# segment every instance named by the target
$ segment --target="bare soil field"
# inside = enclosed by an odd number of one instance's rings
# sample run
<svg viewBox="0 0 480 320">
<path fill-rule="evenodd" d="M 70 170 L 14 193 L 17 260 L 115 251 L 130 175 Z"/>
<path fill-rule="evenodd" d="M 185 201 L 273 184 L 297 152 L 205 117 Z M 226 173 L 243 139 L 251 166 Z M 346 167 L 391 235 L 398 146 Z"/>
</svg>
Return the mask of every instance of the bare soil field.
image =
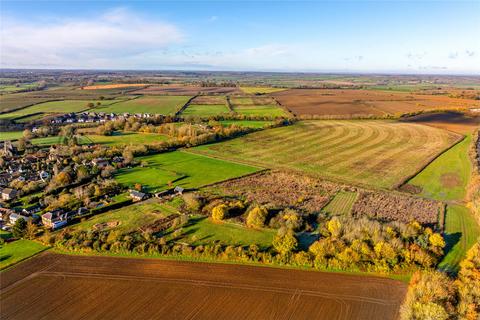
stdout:
<svg viewBox="0 0 480 320">
<path fill-rule="evenodd" d="M 473 132 L 476 128 L 480 127 L 480 115 L 470 115 L 465 113 L 457 112 L 445 112 L 441 113 L 427 113 L 408 118 L 403 121 L 417 123 L 448 130 L 459 133 L 464 134 Z"/>
<path fill-rule="evenodd" d="M 453 98 L 441 95 L 436 95 L 414 94 L 406 92 L 394 92 L 367 90 L 358 90 L 308 89 L 293 89 L 272 94 L 281 104 L 289 108 L 297 115 L 344 116 L 363 116 L 370 115 L 379 116 L 387 114 L 395 114 L 412 112 L 424 110 L 443 109 L 453 109 L 475 107 L 480 106 L 480 101 L 471 99 Z"/>
<path fill-rule="evenodd" d="M 135 91 L 136 94 L 166 95 L 170 94 L 175 95 L 196 95 L 201 93 L 210 94 L 221 94 L 238 93 L 241 91 L 235 87 L 205 87 L 190 85 L 164 85 L 162 86 L 151 86 L 147 88 Z"/>
<path fill-rule="evenodd" d="M 0 300 L 3 319 L 217 319 L 395 319 L 406 291 L 406 285 L 401 282 L 384 278 L 235 265 L 102 257 L 69 256 L 46 253 L 24 262 L 18 266 L 2 273 Z"/>
</svg>

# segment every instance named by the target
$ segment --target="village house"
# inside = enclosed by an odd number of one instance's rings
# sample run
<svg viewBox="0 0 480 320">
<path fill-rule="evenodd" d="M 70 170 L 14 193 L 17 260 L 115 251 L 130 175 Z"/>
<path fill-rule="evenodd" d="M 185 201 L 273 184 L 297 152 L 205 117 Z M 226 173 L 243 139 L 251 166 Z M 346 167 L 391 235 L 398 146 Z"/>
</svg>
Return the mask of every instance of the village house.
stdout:
<svg viewBox="0 0 480 320">
<path fill-rule="evenodd" d="M 109 164 L 109 162 L 105 159 L 99 158 L 97 159 L 93 159 L 92 162 L 93 165 L 101 169 L 102 169 L 108 166 Z"/>
<path fill-rule="evenodd" d="M 144 200 L 147 196 L 145 193 L 134 190 L 130 190 L 130 197 L 135 201 L 140 201 Z"/>
<path fill-rule="evenodd" d="M 46 213 L 42 215 L 42 221 L 43 225 L 54 230 L 62 227 L 68 224 L 68 216 L 61 209 L 57 209 Z"/>
<path fill-rule="evenodd" d="M 17 195 L 17 190 L 9 188 L 5 188 L 1 190 L 1 198 L 6 201 L 14 199 Z"/>
</svg>

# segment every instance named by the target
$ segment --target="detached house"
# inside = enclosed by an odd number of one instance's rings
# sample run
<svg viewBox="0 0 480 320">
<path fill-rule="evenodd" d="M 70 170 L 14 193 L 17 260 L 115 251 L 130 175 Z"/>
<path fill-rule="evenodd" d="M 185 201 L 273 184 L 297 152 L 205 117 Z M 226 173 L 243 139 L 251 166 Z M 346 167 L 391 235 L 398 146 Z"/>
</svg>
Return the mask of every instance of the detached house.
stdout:
<svg viewBox="0 0 480 320">
<path fill-rule="evenodd" d="M 17 190 L 9 188 L 5 188 L 1 190 L 1 198 L 4 200 L 10 200 L 14 199 L 17 195 Z"/>
<path fill-rule="evenodd" d="M 43 225 L 50 228 L 54 230 L 60 228 L 64 226 L 68 223 L 67 215 L 63 213 L 63 210 L 59 209 L 58 209 L 46 213 L 42 215 L 42 221 Z"/>
</svg>

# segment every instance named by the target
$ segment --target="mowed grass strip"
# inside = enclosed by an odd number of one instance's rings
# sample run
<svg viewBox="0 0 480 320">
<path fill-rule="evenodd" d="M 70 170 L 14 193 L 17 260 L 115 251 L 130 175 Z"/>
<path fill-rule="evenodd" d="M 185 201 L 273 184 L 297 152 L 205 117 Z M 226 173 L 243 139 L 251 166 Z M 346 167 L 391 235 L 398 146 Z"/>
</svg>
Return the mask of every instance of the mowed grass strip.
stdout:
<svg viewBox="0 0 480 320">
<path fill-rule="evenodd" d="M 446 246 L 445 251 L 446 255 L 443 260 L 439 265 L 440 269 L 453 274 L 459 270 L 459 264 L 465 256 L 467 251 L 473 246 L 480 234 L 480 229 L 475 220 L 467 208 L 459 205 L 448 205 L 445 223 L 445 232 Z"/>
<path fill-rule="evenodd" d="M 203 105 L 197 104 L 191 104 L 182 112 L 182 116 L 205 116 L 203 117 L 213 116 L 230 112 L 229 108 L 225 105 L 207 104 Z"/>
<path fill-rule="evenodd" d="M 357 192 L 339 191 L 335 196 L 322 210 L 323 211 L 331 214 L 348 215 L 350 214 L 354 203 L 357 198 Z"/>
<path fill-rule="evenodd" d="M 34 241 L 21 239 L 9 243 L 5 243 L 0 246 L 0 270 L 6 268 L 47 249 L 47 247 Z"/>
<path fill-rule="evenodd" d="M 142 184 L 147 190 L 152 192 L 164 190 L 169 188 L 169 183 L 187 188 L 197 188 L 209 184 L 241 176 L 259 171 L 260 168 L 212 158 L 181 151 L 176 151 L 149 156 L 141 157 L 137 160 L 148 162 L 148 166 L 129 168 L 120 170 L 116 177 L 117 181 L 128 186 L 132 186 L 138 183 Z"/>
<path fill-rule="evenodd" d="M 376 121 L 321 120 L 317 121 L 303 121 L 290 126 L 260 131 L 237 139 L 219 143 L 201 146 L 191 149 L 194 152 L 219 158 L 235 160 L 271 168 L 281 168 L 294 169 L 336 180 L 358 184 L 370 185 L 383 188 L 393 188 L 408 177 L 413 175 L 429 161 L 455 142 L 460 137 L 453 133 L 431 127 L 390 121 Z"/>
<path fill-rule="evenodd" d="M 468 135 L 463 140 L 440 156 L 412 179 L 407 183 L 422 188 L 420 195 L 424 197 L 440 200 L 463 200 L 466 195 L 467 185 L 471 175 L 472 165 L 468 156 L 468 151 L 472 140 L 472 136 Z"/>
<path fill-rule="evenodd" d="M 147 113 L 154 114 L 173 115 L 182 107 L 183 107 L 192 96 L 150 96 L 148 97 L 142 97 L 117 103 L 104 107 L 101 106 L 95 110 L 110 113 L 129 113 L 133 114 L 138 113 Z"/>
</svg>

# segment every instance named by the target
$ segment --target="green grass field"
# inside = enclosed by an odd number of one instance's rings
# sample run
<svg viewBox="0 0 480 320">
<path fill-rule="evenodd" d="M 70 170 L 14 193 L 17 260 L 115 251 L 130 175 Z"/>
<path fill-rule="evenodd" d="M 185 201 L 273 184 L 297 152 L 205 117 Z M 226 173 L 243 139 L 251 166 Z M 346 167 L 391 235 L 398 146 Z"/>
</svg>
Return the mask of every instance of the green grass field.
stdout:
<svg viewBox="0 0 480 320">
<path fill-rule="evenodd" d="M 270 121 L 259 121 L 241 120 L 224 120 L 219 122 L 224 126 L 229 126 L 233 124 L 237 125 L 237 126 L 253 128 L 263 128 L 264 126 L 272 124 L 272 122 Z"/>
<path fill-rule="evenodd" d="M 211 244 L 216 241 L 226 245 L 236 245 L 247 246 L 251 244 L 257 244 L 261 249 L 265 249 L 271 246 L 276 230 L 271 229 L 255 230 L 236 224 L 228 222 L 215 223 L 209 218 L 202 216 L 195 216 L 189 220 L 189 225 L 183 228 L 183 232 L 187 237 L 190 243 L 197 245 Z"/>
<path fill-rule="evenodd" d="M 350 214 L 354 203 L 357 197 L 357 193 L 355 192 L 339 191 L 335 196 L 322 210 L 323 211 L 331 214 L 346 215 Z"/>
<path fill-rule="evenodd" d="M 262 87 L 240 87 L 240 88 L 244 93 L 251 94 L 264 94 L 277 92 L 287 90 L 283 88 Z"/>
<path fill-rule="evenodd" d="M 270 168 L 282 168 L 298 170 L 336 180 L 352 183 L 370 185 L 385 188 L 393 188 L 418 171 L 424 164 L 458 139 L 458 135 L 442 130 L 421 125 L 388 121 L 363 121 L 322 120 L 318 121 L 302 121 L 290 126 L 265 130 L 247 135 L 240 138 L 219 143 L 206 145 L 190 149 L 193 152 L 223 159 L 229 159 Z"/>
<path fill-rule="evenodd" d="M 468 152 L 472 139 L 471 135 L 467 135 L 465 139 L 440 156 L 433 162 L 412 179 L 408 183 L 422 188 L 421 196 L 440 200 L 461 200 L 465 198 L 468 182 L 470 178 L 472 167 L 471 163 L 469 159 Z"/>
<path fill-rule="evenodd" d="M 93 226 L 96 224 L 111 222 L 117 222 L 119 223 L 116 227 L 107 228 L 110 230 L 116 230 L 122 233 L 126 233 L 138 230 L 138 228 L 151 223 L 158 219 L 168 216 L 171 212 L 167 210 L 165 206 L 155 201 L 155 199 L 151 199 L 145 202 L 134 204 L 118 209 L 97 215 L 72 227 L 76 230 L 92 230 Z"/>
<path fill-rule="evenodd" d="M 288 114 L 281 108 L 275 105 L 237 105 L 232 108 L 236 113 L 251 116 L 259 116 L 280 117 L 284 117 Z"/>
<path fill-rule="evenodd" d="M 0 141 L 11 140 L 15 140 L 23 137 L 23 131 L 12 131 L 10 132 L 0 132 Z"/>
<path fill-rule="evenodd" d="M 88 144 L 90 143 L 106 145 L 137 144 L 142 144 L 158 142 L 168 140 L 168 136 L 152 133 L 119 132 L 115 132 L 111 136 L 97 135 L 87 134 L 81 137 L 80 135 L 79 144 Z M 32 144 L 40 146 L 49 146 L 55 144 L 62 144 L 62 137 L 58 136 L 51 136 L 53 137 L 36 138 L 31 140 Z"/>
<path fill-rule="evenodd" d="M 36 242 L 28 240 L 20 239 L 22 240 L 17 240 L 10 243 L 6 243 L 0 246 L 0 270 L 8 267 L 40 252 L 49 248 Z"/>
<path fill-rule="evenodd" d="M 445 251 L 446 255 L 439 266 L 440 269 L 449 272 L 454 272 L 458 271 L 460 262 L 465 256 L 467 251 L 473 246 L 480 234 L 480 229 L 475 220 L 467 208 L 459 205 L 448 205 L 445 223 L 445 237 L 447 246 Z"/>
<path fill-rule="evenodd" d="M 108 105 L 116 101 L 113 100 L 103 101 L 81 100 L 65 100 L 63 101 L 54 101 L 42 103 L 8 113 L 0 114 L 0 119 L 13 119 L 37 113 L 49 114 L 62 113 L 79 112 L 84 111 L 89 109 L 87 105 L 90 103 L 95 103 L 99 102 L 103 105 Z"/>
<path fill-rule="evenodd" d="M 165 153 L 137 158 L 139 161 L 147 161 L 148 167 L 136 167 L 129 169 L 124 169 L 120 170 L 116 177 L 119 182 L 128 186 L 132 186 L 136 183 L 140 183 L 150 191 L 158 191 L 168 189 L 168 183 L 170 182 L 175 186 L 179 185 L 185 188 L 197 188 L 202 186 L 255 172 L 259 170 L 259 168 L 216 159 L 181 151 Z"/>
<path fill-rule="evenodd" d="M 215 104 L 207 105 L 191 104 L 180 114 L 183 116 L 189 116 L 187 115 L 206 117 L 213 116 L 230 112 L 229 108 L 225 105 L 213 105 Z"/>
<path fill-rule="evenodd" d="M 148 113 L 155 114 L 174 115 L 191 97 L 189 96 L 151 96 L 147 97 L 142 97 L 113 104 L 109 106 L 96 108 L 97 111 L 112 113 L 123 113 L 127 112 L 132 114 L 139 113 Z"/>
</svg>

